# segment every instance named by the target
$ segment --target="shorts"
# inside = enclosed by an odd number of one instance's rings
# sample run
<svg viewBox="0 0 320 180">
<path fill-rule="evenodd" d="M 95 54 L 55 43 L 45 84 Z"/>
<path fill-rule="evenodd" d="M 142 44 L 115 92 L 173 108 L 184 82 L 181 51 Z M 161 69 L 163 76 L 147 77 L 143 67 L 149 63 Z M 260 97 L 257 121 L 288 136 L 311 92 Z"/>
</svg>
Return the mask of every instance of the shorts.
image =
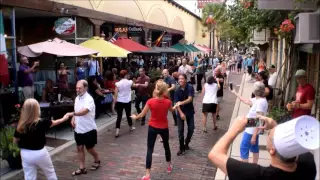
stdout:
<svg viewBox="0 0 320 180">
<path fill-rule="evenodd" d="M 202 108 L 202 112 L 205 113 L 216 113 L 217 105 L 218 104 L 212 103 L 203 103 Z"/>
<path fill-rule="evenodd" d="M 242 69 L 242 64 L 238 63 L 237 67 L 238 69 Z"/>
<path fill-rule="evenodd" d="M 97 143 L 97 130 L 92 130 L 88 132 L 82 134 L 74 132 L 75 139 L 77 146 L 82 146 L 82 145 L 86 146 L 87 149 L 90 149 L 94 147 Z"/>
<path fill-rule="evenodd" d="M 250 74 L 251 76 L 252 72 L 252 66 L 248 66 L 247 68 L 248 74 Z"/>
<path fill-rule="evenodd" d="M 220 104 L 222 101 L 223 97 L 221 96 L 222 97 L 217 97 L 218 104 Z"/>
<path fill-rule="evenodd" d="M 253 135 L 246 132 L 244 132 L 242 140 L 240 146 L 240 153 L 241 159 L 248 159 L 249 157 L 249 149 L 250 151 L 250 152 L 255 153 L 259 153 L 259 135 L 257 135 L 256 143 L 255 145 L 251 145 L 251 139 Z"/>
</svg>

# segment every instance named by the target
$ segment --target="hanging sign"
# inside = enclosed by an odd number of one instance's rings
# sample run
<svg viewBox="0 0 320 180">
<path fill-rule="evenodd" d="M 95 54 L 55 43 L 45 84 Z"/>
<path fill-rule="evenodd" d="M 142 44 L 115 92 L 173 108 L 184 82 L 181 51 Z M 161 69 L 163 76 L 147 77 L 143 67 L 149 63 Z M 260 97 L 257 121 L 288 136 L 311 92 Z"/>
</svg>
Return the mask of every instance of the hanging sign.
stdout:
<svg viewBox="0 0 320 180">
<path fill-rule="evenodd" d="M 144 30 L 140 27 L 129 27 L 128 30 L 129 32 L 134 33 L 139 33 L 143 31 Z"/>
<path fill-rule="evenodd" d="M 57 34 L 62 35 L 69 35 L 74 33 L 75 31 L 76 21 L 71 18 L 63 17 L 65 18 L 59 18 L 59 19 L 55 21 L 53 29 Z"/>
<path fill-rule="evenodd" d="M 128 27 L 122 26 L 116 26 L 114 30 L 116 32 L 123 33 L 127 33 L 128 31 Z"/>
</svg>

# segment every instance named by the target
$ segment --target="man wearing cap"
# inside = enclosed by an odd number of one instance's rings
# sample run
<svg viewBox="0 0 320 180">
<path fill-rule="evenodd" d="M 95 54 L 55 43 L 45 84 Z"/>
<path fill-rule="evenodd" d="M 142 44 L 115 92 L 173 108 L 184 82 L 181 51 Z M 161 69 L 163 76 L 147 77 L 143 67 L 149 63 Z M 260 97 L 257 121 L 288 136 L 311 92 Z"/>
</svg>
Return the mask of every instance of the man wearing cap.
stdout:
<svg viewBox="0 0 320 180">
<path fill-rule="evenodd" d="M 298 69 L 300 70 L 297 70 L 295 75 L 298 85 L 295 98 L 295 101 L 292 102 L 287 104 L 287 107 L 290 112 L 292 109 L 292 117 L 295 118 L 304 115 L 311 115 L 311 110 L 314 103 L 315 97 L 315 90 L 312 85 L 307 82 L 306 71 L 302 69 Z"/>
<path fill-rule="evenodd" d="M 266 130 L 271 129 L 267 136 L 267 141 L 266 146 L 267 150 L 270 155 L 271 162 L 269 167 L 265 167 L 258 165 L 239 161 L 228 156 L 228 151 L 229 147 L 235 139 L 245 128 L 248 122 L 248 119 L 244 117 L 238 117 L 226 133 L 213 147 L 208 156 L 212 163 L 226 174 L 229 180 L 315 180 L 316 174 L 316 167 L 313 155 L 309 151 L 319 148 L 319 143 L 317 142 L 319 137 L 319 133 L 311 133 L 310 137 L 305 137 L 309 135 L 302 137 L 311 141 L 312 145 L 311 146 L 302 141 L 293 141 L 292 138 L 299 138 L 300 134 L 295 134 L 294 128 L 301 129 L 297 126 L 301 125 L 305 127 L 302 134 L 305 134 L 311 130 L 315 130 L 315 132 L 319 132 L 319 123 L 314 117 L 308 117 L 305 119 L 300 120 L 293 125 L 292 124 L 295 120 L 289 121 L 281 125 L 279 125 L 271 118 L 261 116 L 258 118 L 266 123 L 264 127 Z M 282 137 L 290 137 L 290 139 L 284 138 Z M 308 126 L 308 124 L 312 124 L 312 126 Z"/>
<path fill-rule="evenodd" d="M 273 88 L 277 87 L 276 86 L 276 83 L 278 74 L 277 74 L 275 65 L 271 65 L 268 69 L 269 69 L 269 76 L 270 74 L 268 81 L 268 85 Z"/>
</svg>

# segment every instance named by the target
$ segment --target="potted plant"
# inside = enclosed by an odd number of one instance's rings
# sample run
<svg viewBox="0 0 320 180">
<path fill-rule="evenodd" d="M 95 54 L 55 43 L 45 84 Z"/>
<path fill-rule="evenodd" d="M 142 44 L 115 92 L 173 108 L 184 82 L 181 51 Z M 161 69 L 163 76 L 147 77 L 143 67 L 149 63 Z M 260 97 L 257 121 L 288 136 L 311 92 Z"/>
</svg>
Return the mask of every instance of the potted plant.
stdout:
<svg viewBox="0 0 320 180">
<path fill-rule="evenodd" d="M 16 128 L 15 126 L 10 125 L 5 127 L 0 130 L 0 158 L 6 160 L 8 163 L 10 168 L 13 169 L 21 169 L 22 167 L 20 152 L 18 145 L 13 142 L 14 133 Z"/>
<path fill-rule="evenodd" d="M 291 120 L 291 118 L 292 118 L 290 114 L 285 108 L 281 108 L 274 106 L 269 112 L 268 116 L 272 118 L 273 119 L 278 122 L 283 121 Z"/>
<path fill-rule="evenodd" d="M 9 125 L 5 126 L 4 128 L 0 129 L 0 158 L 6 160 L 8 163 L 10 168 L 13 169 L 21 169 L 22 167 L 20 152 L 18 145 L 13 142 L 14 135 L 16 128 L 16 126 L 20 116 L 21 108 L 20 104 L 15 104 L 16 113 L 12 114 L 10 122 L 9 120 Z"/>
</svg>

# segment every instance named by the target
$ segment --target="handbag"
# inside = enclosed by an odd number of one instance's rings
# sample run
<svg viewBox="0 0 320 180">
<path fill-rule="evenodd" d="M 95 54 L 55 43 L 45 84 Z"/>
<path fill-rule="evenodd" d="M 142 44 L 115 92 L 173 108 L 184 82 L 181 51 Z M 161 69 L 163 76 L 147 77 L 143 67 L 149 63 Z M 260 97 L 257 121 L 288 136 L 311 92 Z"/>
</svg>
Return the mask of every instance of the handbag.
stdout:
<svg viewBox="0 0 320 180">
<path fill-rule="evenodd" d="M 104 99 L 101 100 L 101 104 L 105 104 L 112 103 L 113 99 L 113 95 L 110 93 L 108 94 L 106 94 L 104 98 Z"/>
</svg>

